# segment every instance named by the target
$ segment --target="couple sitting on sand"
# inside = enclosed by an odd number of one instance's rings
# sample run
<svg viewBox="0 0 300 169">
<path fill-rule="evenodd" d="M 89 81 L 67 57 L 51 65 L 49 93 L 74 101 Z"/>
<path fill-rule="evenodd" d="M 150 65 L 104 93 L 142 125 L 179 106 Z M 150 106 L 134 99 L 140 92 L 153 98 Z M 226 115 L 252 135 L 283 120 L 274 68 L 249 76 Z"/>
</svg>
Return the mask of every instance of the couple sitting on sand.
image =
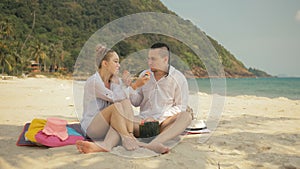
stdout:
<svg viewBox="0 0 300 169">
<path fill-rule="evenodd" d="M 83 117 L 81 121 L 82 128 L 87 137 L 91 138 L 94 142 L 86 141 L 77 141 L 76 144 L 78 150 L 83 153 L 98 152 L 105 152 L 109 151 L 120 143 L 128 150 L 134 150 L 140 147 L 143 147 L 162 154 L 169 152 L 169 148 L 164 143 L 176 137 L 182 133 L 190 123 L 192 119 L 191 114 L 186 111 L 188 100 L 188 86 L 187 81 L 183 74 L 173 67 L 169 65 L 170 54 L 169 47 L 163 43 L 157 43 L 151 46 L 148 55 L 148 60 L 149 70 L 143 71 L 137 80 L 132 83 L 131 77 L 128 71 L 124 71 L 121 80 L 116 76 L 120 67 L 118 53 L 99 44 L 96 50 L 97 57 L 98 71 L 87 80 L 84 89 L 84 110 Z M 140 136 L 140 124 L 156 121 L 159 125 L 159 134 L 148 143 L 142 142 L 136 139 Z M 141 108 L 138 116 L 135 116 L 131 105 Z M 121 84 L 125 84 L 128 88 L 124 89 Z"/>
</svg>

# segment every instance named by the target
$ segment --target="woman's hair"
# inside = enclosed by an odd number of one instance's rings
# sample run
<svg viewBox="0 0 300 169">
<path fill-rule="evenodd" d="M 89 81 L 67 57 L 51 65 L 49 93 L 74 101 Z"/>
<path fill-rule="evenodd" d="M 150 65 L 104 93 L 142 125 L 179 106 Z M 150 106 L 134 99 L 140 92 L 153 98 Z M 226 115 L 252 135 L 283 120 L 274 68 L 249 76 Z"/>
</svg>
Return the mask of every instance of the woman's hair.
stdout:
<svg viewBox="0 0 300 169">
<path fill-rule="evenodd" d="M 100 44 L 99 43 L 96 47 L 96 62 L 99 69 L 101 68 L 102 64 L 103 61 L 106 60 L 104 61 L 109 61 L 109 60 L 112 55 L 110 54 L 116 51 L 113 50 L 105 47 L 107 46 Z"/>
</svg>

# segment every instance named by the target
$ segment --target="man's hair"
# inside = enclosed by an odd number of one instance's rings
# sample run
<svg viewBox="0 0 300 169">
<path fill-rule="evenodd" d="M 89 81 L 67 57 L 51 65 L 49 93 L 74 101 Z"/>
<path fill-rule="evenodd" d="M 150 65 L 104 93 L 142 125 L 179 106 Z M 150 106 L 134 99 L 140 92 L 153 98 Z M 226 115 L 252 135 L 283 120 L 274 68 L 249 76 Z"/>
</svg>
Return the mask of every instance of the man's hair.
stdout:
<svg viewBox="0 0 300 169">
<path fill-rule="evenodd" d="M 164 43 L 159 42 L 154 44 L 151 46 L 151 49 L 162 48 L 162 47 L 166 47 L 169 52 L 169 46 L 168 45 Z"/>
<path fill-rule="evenodd" d="M 168 45 L 164 43 L 159 42 L 154 44 L 150 47 L 152 49 L 165 48 L 167 49 L 167 51 L 165 50 L 161 50 L 160 55 L 161 57 L 166 56 L 168 56 L 169 61 L 170 59 L 170 50 Z"/>
<path fill-rule="evenodd" d="M 168 45 L 164 43 L 159 42 L 154 44 L 149 48 L 154 49 L 162 48 L 163 50 L 159 50 L 161 51 L 159 53 L 161 57 L 167 56 L 168 58 L 168 68 L 167 73 L 166 77 L 167 76 L 169 75 L 170 63 L 170 55 L 171 55 L 169 46 Z M 166 48 L 167 50 L 163 49 Z"/>
</svg>

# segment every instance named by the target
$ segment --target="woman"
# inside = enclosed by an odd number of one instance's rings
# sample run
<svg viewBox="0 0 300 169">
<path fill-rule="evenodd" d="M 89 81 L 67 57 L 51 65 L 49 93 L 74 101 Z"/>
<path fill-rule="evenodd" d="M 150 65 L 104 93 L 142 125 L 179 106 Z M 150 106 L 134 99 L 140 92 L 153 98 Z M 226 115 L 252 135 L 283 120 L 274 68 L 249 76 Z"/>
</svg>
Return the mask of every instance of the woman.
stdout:
<svg viewBox="0 0 300 169">
<path fill-rule="evenodd" d="M 93 140 L 93 142 L 85 141 L 78 141 L 76 144 L 78 150 L 83 153 L 98 152 L 105 152 L 109 151 L 118 144 L 121 139 L 123 146 L 128 150 L 133 150 L 138 148 L 138 143 L 133 134 L 133 112 L 131 104 L 121 86 L 121 80 L 115 75 L 118 73 L 120 66 L 119 61 L 119 57 L 115 51 L 108 49 L 102 45 L 97 45 L 96 51 L 98 67 L 98 71 L 87 80 L 84 89 L 84 110 L 83 117 L 81 121 L 82 128 L 86 135 Z"/>
</svg>

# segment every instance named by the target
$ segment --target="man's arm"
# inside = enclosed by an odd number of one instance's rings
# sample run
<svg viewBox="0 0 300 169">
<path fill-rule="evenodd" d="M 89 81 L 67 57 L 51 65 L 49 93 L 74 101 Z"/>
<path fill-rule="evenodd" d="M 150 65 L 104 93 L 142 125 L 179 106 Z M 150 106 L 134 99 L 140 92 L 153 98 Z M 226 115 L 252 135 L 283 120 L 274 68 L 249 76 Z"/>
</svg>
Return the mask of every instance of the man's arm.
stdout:
<svg viewBox="0 0 300 169">
<path fill-rule="evenodd" d="M 164 116 L 171 116 L 180 112 L 182 112 L 186 111 L 188 103 L 189 92 L 188 88 L 188 84 L 186 79 L 183 75 L 178 77 L 176 81 L 176 87 L 174 95 L 174 101 L 173 106 L 164 112 Z"/>
</svg>

